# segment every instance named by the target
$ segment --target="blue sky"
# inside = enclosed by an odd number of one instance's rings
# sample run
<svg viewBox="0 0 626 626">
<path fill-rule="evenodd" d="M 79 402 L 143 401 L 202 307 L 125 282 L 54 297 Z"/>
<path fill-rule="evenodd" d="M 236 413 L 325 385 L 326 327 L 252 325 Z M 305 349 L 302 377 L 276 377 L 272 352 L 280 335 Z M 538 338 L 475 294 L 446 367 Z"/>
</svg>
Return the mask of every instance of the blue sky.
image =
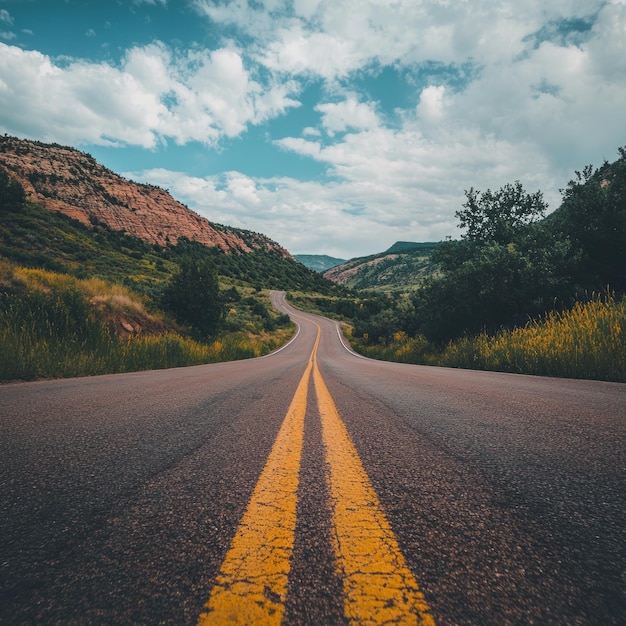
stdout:
<svg viewBox="0 0 626 626">
<path fill-rule="evenodd" d="M 465 188 L 494 189 L 519 179 L 528 191 L 542 190 L 551 210 L 560 204 L 560 191 L 578 168 L 617 158 L 617 148 L 626 143 L 626 0 L 394 0 L 0 0 L 0 132 L 72 146 L 91 153 L 107 167 L 132 179 L 157 184 L 212 221 L 264 233 L 295 253 L 318 253 L 348 258 L 382 251 L 398 240 L 430 241 L 459 236 L 455 213 L 463 204 Z"/>
</svg>

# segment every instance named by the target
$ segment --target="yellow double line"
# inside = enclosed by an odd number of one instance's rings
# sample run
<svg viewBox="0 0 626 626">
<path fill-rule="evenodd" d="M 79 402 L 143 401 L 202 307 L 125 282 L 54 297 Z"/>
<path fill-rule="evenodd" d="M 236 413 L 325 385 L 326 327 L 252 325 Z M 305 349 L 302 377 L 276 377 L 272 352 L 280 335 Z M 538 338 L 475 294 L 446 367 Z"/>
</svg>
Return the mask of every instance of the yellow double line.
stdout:
<svg viewBox="0 0 626 626">
<path fill-rule="evenodd" d="M 327 475 L 332 507 L 333 539 L 337 573 L 343 582 L 345 616 L 352 624 L 406 624 L 435 625 L 432 616 L 414 577 L 406 565 L 393 532 L 317 365 L 317 353 L 321 331 L 318 325 L 317 338 L 304 373 L 219 573 L 204 612 L 200 615 L 199 626 L 211 624 L 280 624 L 284 611 L 296 523 L 297 492 L 309 382 L 312 374 L 322 425 L 322 434 L 329 469 Z"/>
</svg>

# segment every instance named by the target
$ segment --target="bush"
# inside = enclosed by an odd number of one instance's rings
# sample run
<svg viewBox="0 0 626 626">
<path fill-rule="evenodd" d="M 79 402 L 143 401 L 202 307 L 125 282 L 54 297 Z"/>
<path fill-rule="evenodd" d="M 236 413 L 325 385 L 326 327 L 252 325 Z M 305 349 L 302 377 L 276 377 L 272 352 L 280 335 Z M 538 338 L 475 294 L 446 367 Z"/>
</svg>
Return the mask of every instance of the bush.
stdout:
<svg viewBox="0 0 626 626">
<path fill-rule="evenodd" d="M 179 271 L 173 276 L 163 295 L 162 304 L 166 310 L 172 312 L 179 323 L 190 326 L 202 337 L 212 336 L 217 333 L 224 318 L 224 308 L 223 301 L 220 295 L 217 275 L 206 259 L 198 259 L 188 258 L 182 260 Z"/>
<path fill-rule="evenodd" d="M 0 212 L 11 211 L 18 210 L 23 207 L 25 200 L 25 193 L 23 187 L 19 182 L 11 179 L 5 170 L 0 169 Z"/>
</svg>

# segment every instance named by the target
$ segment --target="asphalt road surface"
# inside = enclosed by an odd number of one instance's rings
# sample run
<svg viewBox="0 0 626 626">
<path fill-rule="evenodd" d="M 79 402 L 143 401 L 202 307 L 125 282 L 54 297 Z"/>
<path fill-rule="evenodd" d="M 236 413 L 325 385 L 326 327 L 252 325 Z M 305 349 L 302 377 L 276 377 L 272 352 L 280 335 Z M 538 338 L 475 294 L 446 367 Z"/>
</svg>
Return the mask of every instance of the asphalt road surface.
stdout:
<svg viewBox="0 0 626 626">
<path fill-rule="evenodd" d="M 625 573 L 625 471 L 626 385 L 383 363 L 356 356 L 345 345 L 333 321 L 295 311 L 275 292 L 274 305 L 290 314 L 300 327 L 294 340 L 280 351 L 260 359 L 179 369 L 0 386 L 0 624 L 218 624 L 222 623 L 345 624 L 626 624 Z"/>
</svg>

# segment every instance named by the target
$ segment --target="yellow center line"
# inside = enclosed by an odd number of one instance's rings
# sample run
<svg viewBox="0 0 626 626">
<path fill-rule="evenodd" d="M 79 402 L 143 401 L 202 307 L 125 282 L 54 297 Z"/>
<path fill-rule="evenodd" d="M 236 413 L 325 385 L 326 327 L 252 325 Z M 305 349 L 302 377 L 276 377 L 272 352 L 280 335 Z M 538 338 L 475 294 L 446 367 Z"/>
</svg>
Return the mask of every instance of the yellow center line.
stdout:
<svg viewBox="0 0 626 626">
<path fill-rule="evenodd" d="M 333 512 L 334 540 L 338 574 L 343 580 L 345 617 L 353 624 L 418 624 L 424 626 L 434 626 L 434 619 L 413 575 L 406 564 L 396 539 L 347 430 L 341 419 L 331 395 L 321 375 L 315 357 L 313 377 L 322 424 L 323 436 L 329 468 L 328 478 Z"/>
<path fill-rule="evenodd" d="M 318 335 L 306 369 L 301 379 L 266 463 L 218 575 L 204 613 L 200 615 L 198 625 L 219 624 L 280 624 L 284 610 L 296 522 L 297 493 L 306 408 L 307 393 L 314 355 L 319 341 L 319 328 Z"/>
<path fill-rule="evenodd" d="M 283 617 L 296 522 L 297 495 L 308 387 L 312 372 L 322 426 L 322 435 L 326 451 L 334 533 L 333 539 L 338 575 L 343 581 L 345 615 L 352 624 L 414 624 L 422 626 L 434 626 L 434 619 L 413 575 L 406 565 L 397 541 L 345 426 L 316 363 L 321 327 L 316 324 L 318 332 L 308 363 L 271 451 L 218 575 L 204 613 L 200 615 L 198 626 L 213 624 L 280 624 Z"/>
</svg>

